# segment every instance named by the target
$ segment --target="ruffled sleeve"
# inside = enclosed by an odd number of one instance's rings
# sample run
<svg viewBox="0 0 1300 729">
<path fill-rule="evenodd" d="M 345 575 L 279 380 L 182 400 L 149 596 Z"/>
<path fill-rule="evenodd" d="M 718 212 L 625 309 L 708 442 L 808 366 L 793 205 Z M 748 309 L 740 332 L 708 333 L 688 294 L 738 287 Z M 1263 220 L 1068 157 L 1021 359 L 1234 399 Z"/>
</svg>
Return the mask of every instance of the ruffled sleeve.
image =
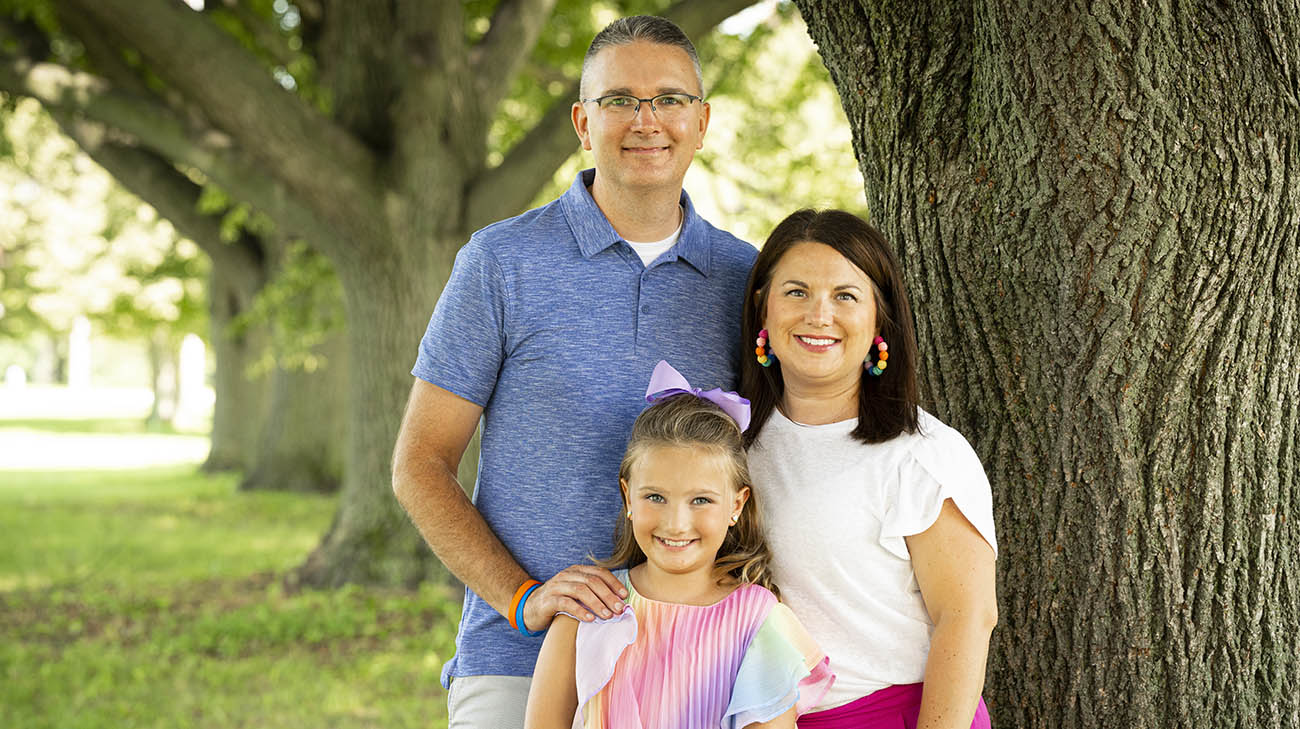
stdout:
<svg viewBox="0 0 1300 729">
<path fill-rule="evenodd" d="M 924 531 L 936 521 L 945 500 L 952 499 L 963 515 L 997 553 L 990 485 L 977 455 L 961 434 L 932 417 L 922 417 L 922 432 L 913 437 L 900 465 L 897 492 L 890 494 L 879 540 L 882 547 L 901 559 L 911 559 L 904 538 Z"/>
<path fill-rule="evenodd" d="M 815 707 L 835 680 L 828 659 L 785 604 L 775 604 L 748 646 L 735 680 L 730 701 L 723 718 L 722 726 L 740 728 L 752 723 L 769 721 L 781 715 L 793 706 L 799 716 Z"/>
<path fill-rule="evenodd" d="M 617 661 L 625 649 L 635 642 L 638 629 L 637 619 L 630 604 L 618 615 L 611 618 L 579 623 L 575 645 L 575 678 L 578 700 L 577 716 L 581 716 L 584 707 L 609 681 L 613 675 Z"/>
</svg>

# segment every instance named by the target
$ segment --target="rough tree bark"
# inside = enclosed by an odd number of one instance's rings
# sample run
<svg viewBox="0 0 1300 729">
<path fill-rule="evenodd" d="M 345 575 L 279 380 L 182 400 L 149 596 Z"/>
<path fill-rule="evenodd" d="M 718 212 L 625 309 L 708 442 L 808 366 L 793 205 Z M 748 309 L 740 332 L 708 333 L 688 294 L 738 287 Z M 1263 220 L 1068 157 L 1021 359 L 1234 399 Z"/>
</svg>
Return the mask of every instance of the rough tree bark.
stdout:
<svg viewBox="0 0 1300 729">
<path fill-rule="evenodd" d="M 1300 580 L 1299 475 L 1300 341 L 1300 7 L 1292 0 L 1239 3 L 1163 2 L 1038 3 L 1019 0 L 909 4 L 796 0 L 830 71 L 852 126 L 872 219 L 901 252 L 916 312 L 924 387 L 939 415 L 966 434 L 983 458 L 993 486 L 999 539 L 1000 626 L 994 634 L 987 689 L 996 725 L 1024 727 L 1300 726 Z"/>
</svg>

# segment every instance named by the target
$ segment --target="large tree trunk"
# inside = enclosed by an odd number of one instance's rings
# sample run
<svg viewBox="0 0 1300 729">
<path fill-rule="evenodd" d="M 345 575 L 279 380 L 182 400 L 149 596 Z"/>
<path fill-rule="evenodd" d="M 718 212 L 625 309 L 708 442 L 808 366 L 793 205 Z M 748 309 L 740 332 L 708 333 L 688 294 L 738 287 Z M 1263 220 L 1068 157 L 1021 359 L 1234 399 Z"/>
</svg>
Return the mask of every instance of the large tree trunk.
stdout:
<svg viewBox="0 0 1300 729">
<path fill-rule="evenodd" d="M 994 634 L 986 689 L 996 725 L 1022 727 L 1300 726 L 1300 582 L 1299 476 L 1300 372 L 1300 152 L 1296 136 L 1300 112 L 1300 11 L 1294 1 L 1226 4 L 1044 3 L 1012 0 L 877 7 L 878 3 L 796 0 L 831 72 L 851 123 L 873 220 L 900 251 L 916 314 L 924 387 L 939 415 L 966 434 L 983 458 L 992 481 L 999 538 L 1000 626 Z"/>
<path fill-rule="evenodd" d="M 372 259 L 366 267 L 339 267 L 347 305 L 349 353 L 365 353 L 364 359 L 349 360 L 348 423 L 356 429 L 349 433 L 340 509 L 327 535 L 295 575 L 298 582 L 316 586 L 335 586 L 350 582 L 413 585 L 427 578 L 446 579 L 447 575 L 392 495 L 390 458 L 412 381 L 410 373 L 430 312 L 451 268 L 451 261 L 434 257 L 456 247 L 436 242 L 421 241 L 402 252 L 395 246 L 379 260 Z"/>
</svg>

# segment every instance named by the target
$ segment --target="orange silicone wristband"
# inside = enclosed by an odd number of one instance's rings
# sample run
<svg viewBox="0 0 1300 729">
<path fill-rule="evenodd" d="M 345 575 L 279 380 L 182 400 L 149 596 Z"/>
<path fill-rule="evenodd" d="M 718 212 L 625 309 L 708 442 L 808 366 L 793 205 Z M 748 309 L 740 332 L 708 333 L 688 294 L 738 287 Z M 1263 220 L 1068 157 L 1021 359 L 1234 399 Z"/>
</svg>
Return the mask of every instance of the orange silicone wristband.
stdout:
<svg viewBox="0 0 1300 729">
<path fill-rule="evenodd" d="M 540 581 L 533 579 L 528 579 L 517 589 L 512 599 L 506 616 L 511 628 L 517 631 L 519 630 L 515 617 L 519 602 L 532 586 L 542 584 Z"/>
</svg>

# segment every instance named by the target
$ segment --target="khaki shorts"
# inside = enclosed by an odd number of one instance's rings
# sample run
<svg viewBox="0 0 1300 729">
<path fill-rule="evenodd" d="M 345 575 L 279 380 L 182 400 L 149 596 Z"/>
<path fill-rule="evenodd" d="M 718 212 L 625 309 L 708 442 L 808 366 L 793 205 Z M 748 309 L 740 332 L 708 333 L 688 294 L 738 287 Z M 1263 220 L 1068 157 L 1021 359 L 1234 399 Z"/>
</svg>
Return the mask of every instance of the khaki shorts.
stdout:
<svg viewBox="0 0 1300 729">
<path fill-rule="evenodd" d="M 522 729 L 531 678 L 527 677 L 485 675 L 475 676 L 453 677 L 448 694 L 449 729 Z"/>
</svg>

